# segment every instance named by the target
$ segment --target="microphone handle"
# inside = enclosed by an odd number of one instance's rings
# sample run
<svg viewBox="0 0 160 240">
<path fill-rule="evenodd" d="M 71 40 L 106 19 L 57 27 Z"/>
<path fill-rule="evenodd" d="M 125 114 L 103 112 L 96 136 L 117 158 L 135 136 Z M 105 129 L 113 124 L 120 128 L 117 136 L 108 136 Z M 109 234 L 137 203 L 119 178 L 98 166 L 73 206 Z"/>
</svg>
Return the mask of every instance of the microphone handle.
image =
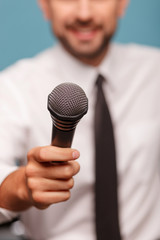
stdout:
<svg viewBox="0 0 160 240">
<path fill-rule="evenodd" d="M 51 145 L 54 146 L 65 148 L 70 148 L 72 144 L 73 137 L 75 132 L 75 128 L 71 130 L 67 131 L 61 130 L 55 127 L 53 123 L 52 134 L 52 138 Z"/>
</svg>

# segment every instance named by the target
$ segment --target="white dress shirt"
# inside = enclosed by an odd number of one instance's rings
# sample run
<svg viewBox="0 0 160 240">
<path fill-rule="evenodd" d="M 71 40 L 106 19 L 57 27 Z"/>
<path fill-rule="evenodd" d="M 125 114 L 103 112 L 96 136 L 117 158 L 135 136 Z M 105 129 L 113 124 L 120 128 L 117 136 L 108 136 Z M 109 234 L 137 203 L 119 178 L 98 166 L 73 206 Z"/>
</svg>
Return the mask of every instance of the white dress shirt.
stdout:
<svg viewBox="0 0 160 240">
<path fill-rule="evenodd" d="M 44 211 L 33 208 L 20 213 L 26 231 L 26 235 L 35 240 L 95 240 L 94 203 L 94 153 L 93 130 L 93 119 L 95 96 L 95 81 L 99 72 L 107 79 L 104 89 L 111 113 L 113 122 L 117 153 L 117 164 L 119 185 L 118 189 L 119 199 L 119 214 L 121 231 L 123 240 L 154 240 L 160 237 L 160 173 L 159 169 L 160 157 L 160 109 L 159 105 L 160 97 L 160 52 L 155 49 L 130 45 L 124 46 L 112 44 L 106 57 L 98 68 L 88 66 L 78 61 L 71 56 L 59 45 L 40 54 L 34 58 L 22 60 L 11 67 L 0 73 L 0 183 L 11 172 L 15 170 L 16 166 L 25 164 L 27 151 L 36 146 L 50 145 L 52 125 L 50 114 L 47 109 L 47 97 L 54 87 L 63 82 L 72 82 L 82 86 L 89 100 L 89 111 L 82 119 L 77 127 L 73 142 L 73 147 L 78 149 L 82 155 L 78 160 L 81 166 L 81 170 L 75 177 L 75 187 L 71 190 L 72 194 L 70 201 L 52 205 Z M 15 214 L 0 208 L 0 222 L 7 220 Z"/>
</svg>

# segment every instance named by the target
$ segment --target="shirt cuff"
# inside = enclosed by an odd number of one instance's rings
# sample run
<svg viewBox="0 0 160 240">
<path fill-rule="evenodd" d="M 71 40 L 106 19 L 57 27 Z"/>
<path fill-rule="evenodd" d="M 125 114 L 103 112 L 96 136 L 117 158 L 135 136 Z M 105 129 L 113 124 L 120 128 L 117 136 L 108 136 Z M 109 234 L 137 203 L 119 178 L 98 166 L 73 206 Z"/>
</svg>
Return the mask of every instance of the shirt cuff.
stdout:
<svg viewBox="0 0 160 240">
<path fill-rule="evenodd" d="M 10 221 L 17 217 L 19 214 L 18 212 L 14 212 L 3 208 L 0 208 L 0 224 L 2 224 Z M 17 170 L 17 167 L 4 165 L 1 165 L 0 168 L 0 185 L 6 177 L 11 173 L 16 170 Z"/>
<path fill-rule="evenodd" d="M 3 208 L 0 208 L 0 224 L 2 224 L 10 221 L 19 216 L 19 213 L 18 212 L 14 212 Z"/>
</svg>

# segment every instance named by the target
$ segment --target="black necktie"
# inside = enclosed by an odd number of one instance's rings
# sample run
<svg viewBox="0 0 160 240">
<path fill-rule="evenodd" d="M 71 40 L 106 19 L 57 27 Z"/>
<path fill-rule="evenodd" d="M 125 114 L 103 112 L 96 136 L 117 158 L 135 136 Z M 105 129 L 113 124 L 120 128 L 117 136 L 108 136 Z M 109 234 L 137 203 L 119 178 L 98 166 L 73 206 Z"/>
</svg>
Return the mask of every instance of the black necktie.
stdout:
<svg viewBox="0 0 160 240">
<path fill-rule="evenodd" d="M 96 172 L 96 182 L 95 186 L 96 198 L 96 231 L 98 240 L 121 240 L 120 233 L 118 215 L 118 208 L 117 185 L 117 178 L 116 163 L 115 148 L 114 137 L 112 123 L 108 107 L 106 103 L 102 87 L 103 82 L 105 81 L 103 77 L 99 75 L 96 83 L 97 87 L 97 97 L 95 109 L 95 148 L 96 162 L 95 166 Z"/>
</svg>

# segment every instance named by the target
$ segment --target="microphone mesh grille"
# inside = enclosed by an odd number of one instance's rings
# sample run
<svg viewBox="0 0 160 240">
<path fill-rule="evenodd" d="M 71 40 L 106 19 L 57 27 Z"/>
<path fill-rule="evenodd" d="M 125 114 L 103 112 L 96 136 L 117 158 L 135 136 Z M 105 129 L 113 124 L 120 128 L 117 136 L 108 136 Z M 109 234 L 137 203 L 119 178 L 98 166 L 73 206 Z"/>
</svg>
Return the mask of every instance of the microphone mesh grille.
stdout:
<svg viewBox="0 0 160 240">
<path fill-rule="evenodd" d="M 63 83 L 55 87 L 51 93 L 48 98 L 48 109 L 52 111 L 49 111 L 58 118 L 62 119 L 67 119 L 69 120 L 75 117 L 77 121 L 79 119 L 87 112 L 88 108 L 88 100 L 85 94 L 85 93 L 81 87 L 73 83 Z"/>
</svg>

